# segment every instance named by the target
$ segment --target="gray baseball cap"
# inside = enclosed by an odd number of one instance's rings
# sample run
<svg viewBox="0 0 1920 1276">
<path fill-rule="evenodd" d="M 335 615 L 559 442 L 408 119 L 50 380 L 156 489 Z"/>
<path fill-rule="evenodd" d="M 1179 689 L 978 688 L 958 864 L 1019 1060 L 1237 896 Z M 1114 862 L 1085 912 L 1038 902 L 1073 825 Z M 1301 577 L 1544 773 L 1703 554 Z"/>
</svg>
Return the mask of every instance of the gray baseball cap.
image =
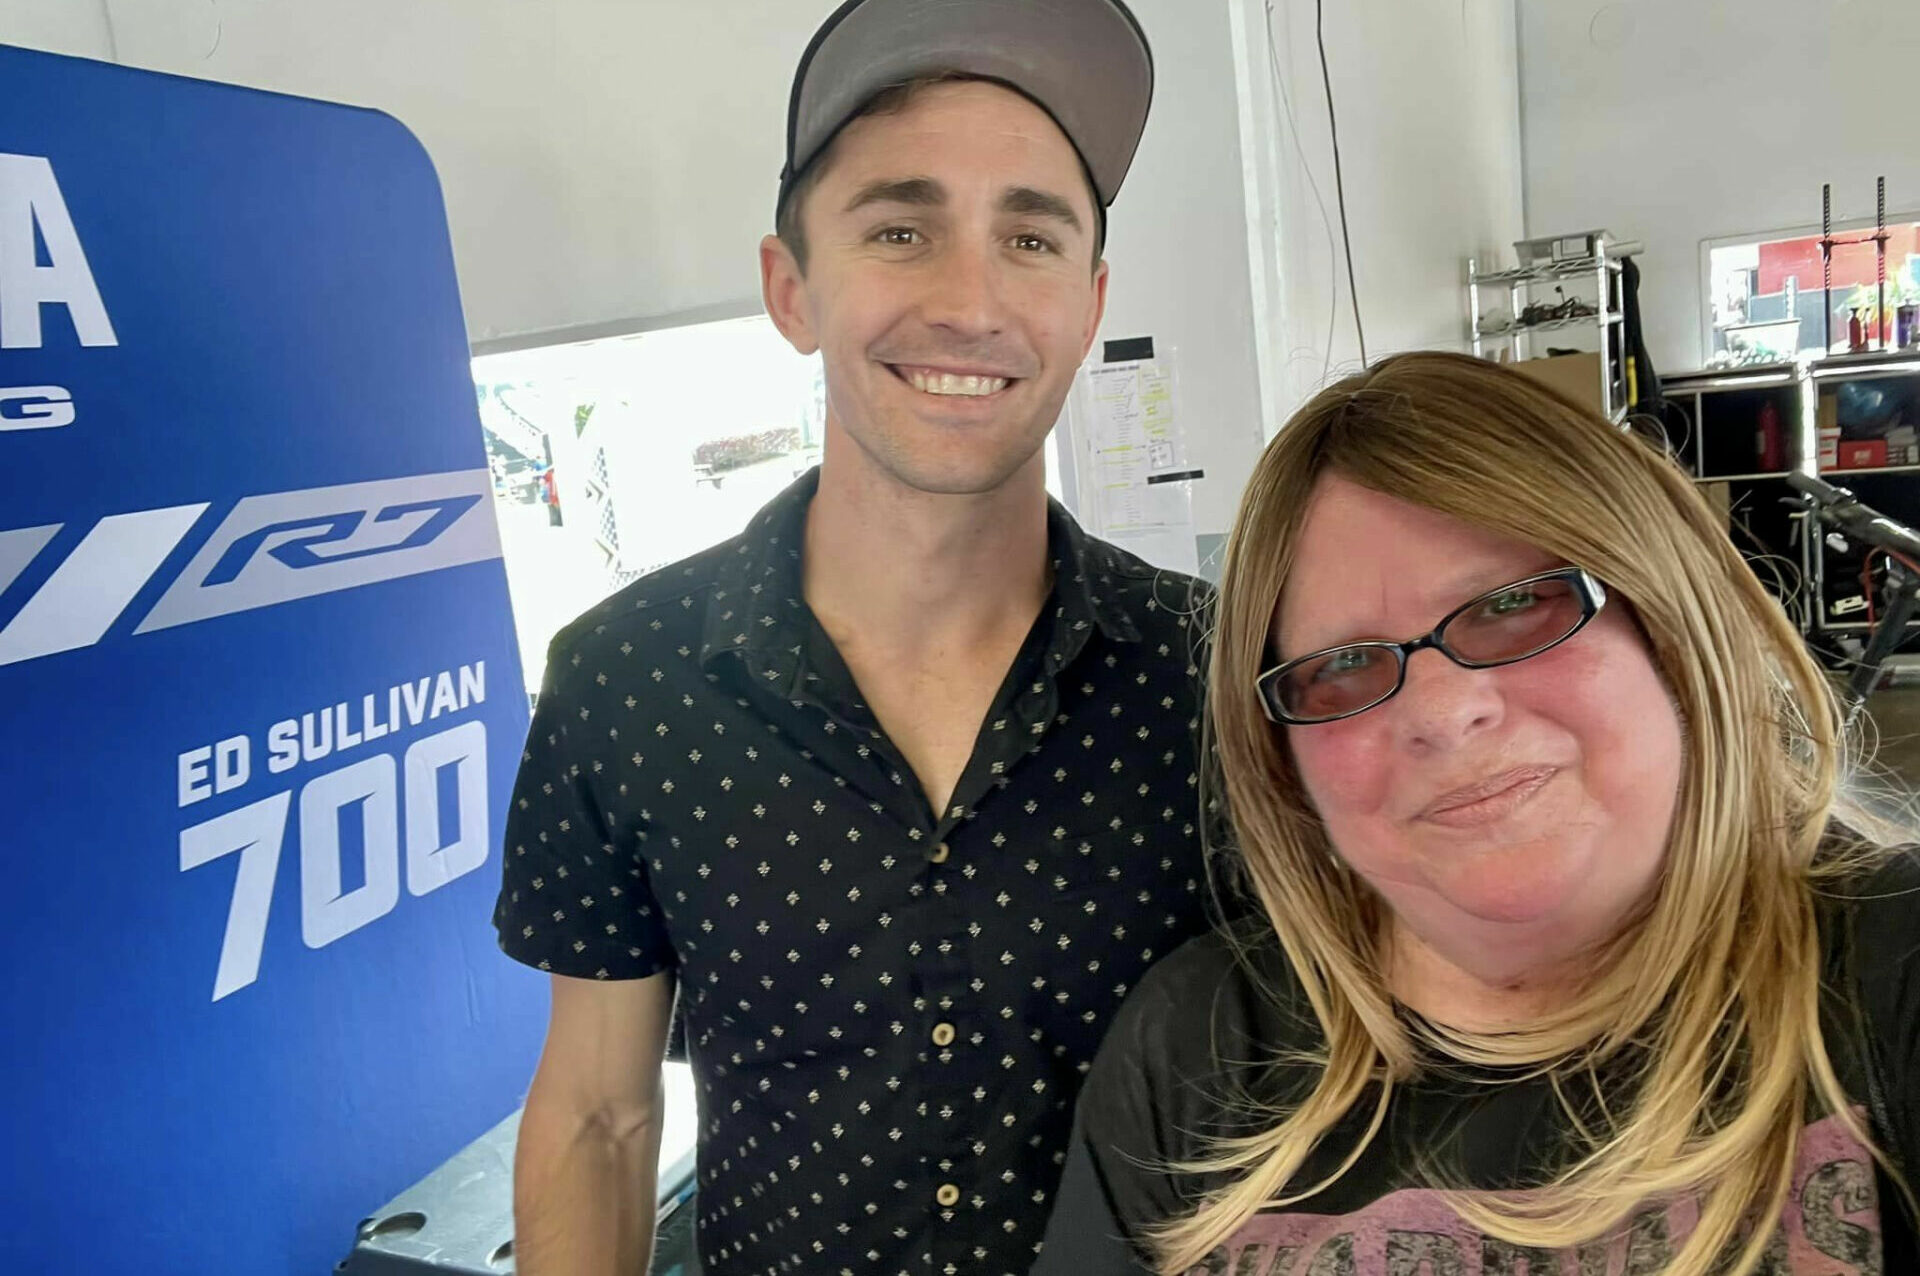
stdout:
<svg viewBox="0 0 1920 1276">
<path fill-rule="evenodd" d="M 787 131 L 787 161 L 780 180 L 780 203 L 794 180 L 825 150 L 841 129 L 881 90 L 925 75 L 959 73 L 1005 83 L 1047 111 L 1078 150 L 1104 209 L 1116 198 L 1144 132 L 1153 90 L 1154 70 L 1150 46 L 1139 22 L 1121 0 L 847 0 L 816 33 L 799 63 L 791 95 Z"/>
</svg>

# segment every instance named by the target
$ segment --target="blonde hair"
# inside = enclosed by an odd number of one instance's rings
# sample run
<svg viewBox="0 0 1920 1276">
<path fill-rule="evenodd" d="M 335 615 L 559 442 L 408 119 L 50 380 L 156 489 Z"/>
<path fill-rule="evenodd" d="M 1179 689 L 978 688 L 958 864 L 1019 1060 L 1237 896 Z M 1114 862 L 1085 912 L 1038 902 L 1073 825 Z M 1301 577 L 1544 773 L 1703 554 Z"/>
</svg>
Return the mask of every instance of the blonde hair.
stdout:
<svg viewBox="0 0 1920 1276">
<path fill-rule="evenodd" d="M 1555 1179 L 1523 1194 L 1449 1196 L 1462 1218 L 1510 1244 L 1564 1249 L 1609 1235 L 1648 1200 L 1696 1194 L 1700 1222 L 1669 1270 L 1675 1276 L 1751 1272 L 1762 1256 L 1789 1188 L 1809 1096 L 1815 1096 L 1871 1148 L 1829 1061 L 1818 1018 L 1822 960 L 1813 902 L 1819 884 L 1867 863 L 1874 850 L 1823 851 L 1843 754 L 1842 718 L 1827 679 L 1686 475 L 1648 444 L 1523 376 L 1466 356 L 1426 353 L 1393 357 L 1315 397 L 1270 444 L 1247 486 L 1227 550 L 1211 667 L 1207 730 L 1216 757 L 1210 797 L 1225 802 L 1245 883 L 1266 912 L 1325 1035 L 1312 1088 L 1257 1134 L 1221 1140 L 1184 1172 L 1224 1176 L 1230 1183 L 1154 1236 L 1161 1272 L 1185 1272 L 1260 1210 L 1304 1201 L 1347 1173 L 1379 1131 L 1395 1086 L 1415 1076 L 1422 1047 L 1467 1064 L 1525 1067 L 1551 1082 L 1577 1141 Z M 1543 549 L 1588 569 L 1631 604 L 1688 735 L 1660 889 L 1639 919 L 1607 946 L 1578 997 L 1523 1031 L 1491 1035 L 1407 1026 L 1381 975 L 1383 902 L 1338 861 L 1276 729 L 1260 710 L 1254 680 L 1272 661 L 1268 638 L 1311 492 L 1325 473 Z M 1307 1156 L 1363 1101 L 1372 1121 L 1324 1182 L 1294 1184 Z M 1637 1050 L 1633 1093 L 1601 1093 L 1598 1068 Z"/>
</svg>

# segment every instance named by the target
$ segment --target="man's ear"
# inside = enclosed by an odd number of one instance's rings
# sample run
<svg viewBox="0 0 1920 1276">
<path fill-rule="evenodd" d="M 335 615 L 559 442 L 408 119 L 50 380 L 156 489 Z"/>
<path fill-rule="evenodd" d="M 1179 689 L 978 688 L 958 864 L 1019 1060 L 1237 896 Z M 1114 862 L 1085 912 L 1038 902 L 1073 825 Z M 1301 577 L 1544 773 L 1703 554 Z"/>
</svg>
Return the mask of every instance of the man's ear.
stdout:
<svg viewBox="0 0 1920 1276">
<path fill-rule="evenodd" d="M 776 235 L 767 235 L 760 244 L 760 261 L 764 305 L 769 316 L 782 336 L 804 357 L 818 352 L 819 342 L 813 331 L 806 303 L 807 283 L 804 274 L 788 245 Z"/>
<path fill-rule="evenodd" d="M 1089 355 L 1103 319 L 1107 303 L 1109 276 L 1109 265 L 1103 258 L 1095 267 L 1093 283 L 1094 287 L 1094 298 L 1083 335 L 1082 362 Z"/>
</svg>

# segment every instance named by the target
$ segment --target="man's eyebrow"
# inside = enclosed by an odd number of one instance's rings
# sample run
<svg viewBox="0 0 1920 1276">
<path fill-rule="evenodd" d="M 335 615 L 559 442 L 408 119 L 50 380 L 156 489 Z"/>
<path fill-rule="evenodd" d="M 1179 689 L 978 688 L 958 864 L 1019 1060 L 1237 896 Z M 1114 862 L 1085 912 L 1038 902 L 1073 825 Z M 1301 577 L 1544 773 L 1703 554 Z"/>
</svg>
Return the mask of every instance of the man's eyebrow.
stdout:
<svg viewBox="0 0 1920 1276">
<path fill-rule="evenodd" d="M 868 205 L 885 203 L 929 207 L 947 203 L 947 192 L 942 184 L 930 178 L 916 177 L 901 179 L 886 179 L 870 183 L 859 190 L 847 205 L 844 211 L 850 213 Z"/>
<path fill-rule="evenodd" d="M 1016 187 L 1008 190 L 1002 197 L 1001 208 L 1003 212 L 1014 215 L 1047 217 L 1065 223 L 1077 231 L 1084 230 L 1081 220 L 1069 202 L 1058 195 L 1028 187 Z"/>
</svg>

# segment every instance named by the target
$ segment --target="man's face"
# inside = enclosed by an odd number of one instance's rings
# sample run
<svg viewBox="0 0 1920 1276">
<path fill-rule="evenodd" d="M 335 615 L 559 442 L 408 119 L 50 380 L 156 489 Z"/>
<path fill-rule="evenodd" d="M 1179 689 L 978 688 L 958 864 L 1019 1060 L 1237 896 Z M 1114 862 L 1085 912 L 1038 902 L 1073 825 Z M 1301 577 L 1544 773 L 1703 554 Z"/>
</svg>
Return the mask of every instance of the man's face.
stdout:
<svg viewBox="0 0 1920 1276">
<path fill-rule="evenodd" d="M 924 88 L 899 112 L 858 118 L 843 131 L 800 215 L 810 251 L 804 276 L 784 244 L 770 236 L 761 249 L 768 313 L 801 354 L 823 354 L 828 400 L 829 456 L 846 455 L 916 491 L 950 494 L 992 492 L 1035 460 L 1097 331 L 1105 301 L 1107 266 L 1093 262 L 1096 211 L 1076 151 L 1048 114 L 1015 92 L 987 83 L 961 82 Z"/>
</svg>

